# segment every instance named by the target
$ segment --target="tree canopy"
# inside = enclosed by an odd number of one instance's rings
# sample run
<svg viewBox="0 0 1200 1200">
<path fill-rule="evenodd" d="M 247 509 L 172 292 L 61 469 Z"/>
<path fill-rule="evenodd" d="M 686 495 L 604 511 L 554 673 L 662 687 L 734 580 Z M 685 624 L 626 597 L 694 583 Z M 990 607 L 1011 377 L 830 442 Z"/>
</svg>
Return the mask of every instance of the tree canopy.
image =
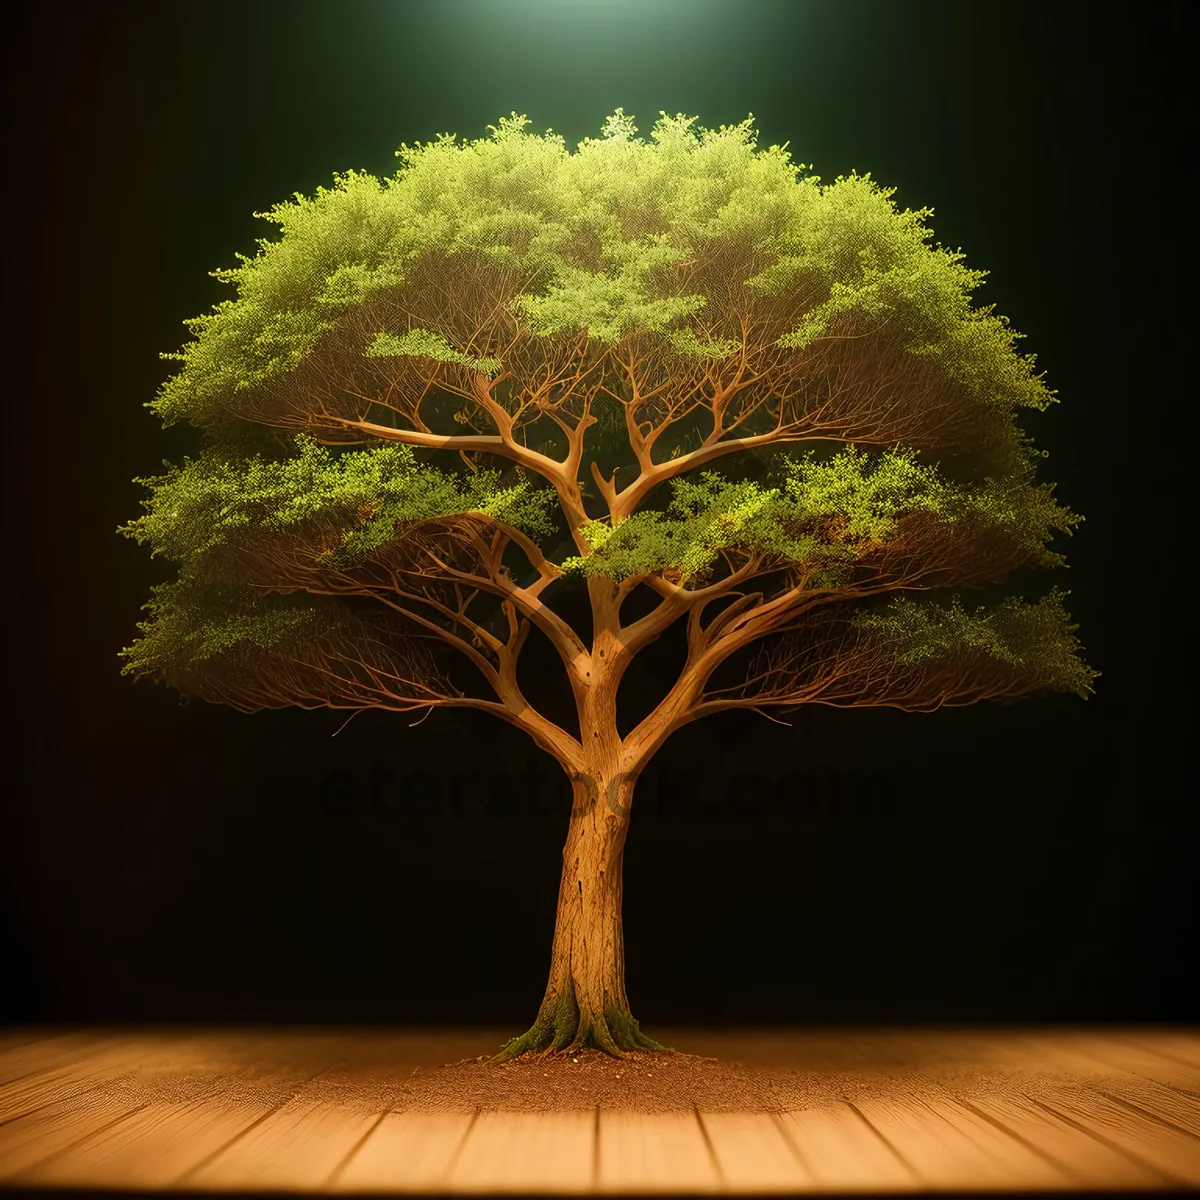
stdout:
<svg viewBox="0 0 1200 1200">
<path fill-rule="evenodd" d="M 780 146 L 758 149 L 752 120 L 713 130 L 662 113 L 647 141 L 620 109 L 572 153 L 557 134 L 531 135 L 516 113 L 473 142 L 449 136 L 397 151 L 402 167 L 388 180 L 353 171 L 261 214 L 281 231 L 235 267 L 212 272 L 237 294 L 187 323 L 192 335 L 151 406 L 166 424 L 189 421 L 206 435 L 199 455 L 150 480 L 146 512 L 122 529 L 178 565 L 178 578 L 157 588 L 124 669 L 247 709 L 284 705 L 486 708 L 522 727 L 566 764 L 584 754 L 580 735 L 527 703 L 514 666 L 531 629 L 556 646 L 582 709 L 601 633 L 616 638 L 605 670 L 617 672 L 676 620 L 687 619 L 688 661 L 655 723 L 627 734 L 629 761 L 641 763 L 673 728 L 710 710 L 819 702 L 924 708 L 1057 690 L 1086 695 L 1096 674 L 1082 662 L 1061 593 L 968 611 L 952 590 L 998 583 L 1020 568 L 1062 565 L 1050 542 L 1082 519 L 1056 501 L 1019 417 L 1057 401 L 1003 317 L 972 300 L 985 275 L 933 241 L 928 209 L 898 211 L 891 190 L 856 172 L 824 185 Z M 572 577 L 589 589 L 594 617 L 591 648 L 550 603 Z M 657 596 L 650 613 L 625 622 L 620 606 L 640 587 Z M 753 656 L 740 683 L 716 686 L 713 677 L 741 651 Z M 472 692 L 446 665 L 447 651 L 487 686 Z M 901 594 L 949 588 L 948 602 Z"/>
</svg>

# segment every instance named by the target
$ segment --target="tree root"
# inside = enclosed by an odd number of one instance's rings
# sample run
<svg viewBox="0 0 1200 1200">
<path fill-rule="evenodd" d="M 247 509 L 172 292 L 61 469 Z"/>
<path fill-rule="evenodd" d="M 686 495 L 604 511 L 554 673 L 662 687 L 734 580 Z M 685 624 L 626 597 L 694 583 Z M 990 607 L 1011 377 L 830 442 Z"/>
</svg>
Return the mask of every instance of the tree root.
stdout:
<svg viewBox="0 0 1200 1200">
<path fill-rule="evenodd" d="M 495 1062 L 510 1061 L 524 1054 L 574 1053 L 586 1048 L 594 1048 L 616 1058 L 626 1058 L 629 1051 L 657 1051 L 673 1053 L 672 1049 L 659 1043 L 641 1031 L 638 1023 L 626 1009 L 605 1009 L 602 1013 L 587 1012 L 578 1005 L 572 981 L 553 1003 L 548 995 L 532 1027 L 523 1034 L 509 1041 L 489 1060 Z"/>
</svg>

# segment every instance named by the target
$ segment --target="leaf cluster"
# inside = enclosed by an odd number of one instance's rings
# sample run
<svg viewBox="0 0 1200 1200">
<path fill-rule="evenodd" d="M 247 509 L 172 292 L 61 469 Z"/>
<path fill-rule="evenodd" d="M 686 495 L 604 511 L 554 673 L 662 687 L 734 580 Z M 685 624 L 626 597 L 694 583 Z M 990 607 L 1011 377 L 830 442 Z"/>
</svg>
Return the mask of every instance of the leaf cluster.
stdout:
<svg viewBox="0 0 1200 1200">
<path fill-rule="evenodd" d="M 363 450 L 334 450 L 301 433 L 292 439 L 292 454 L 271 457 L 260 453 L 246 456 L 219 443 L 159 476 L 138 480 L 150 489 L 144 514 L 121 528 L 120 532 L 152 547 L 153 553 L 183 563 L 195 563 L 213 548 L 236 541 L 244 531 L 276 531 L 317 526 L 327 532 L 327 560 L 333 565 L 352 562 L 396 537 L 407 524 L 478 512 L 537 537 L 553 532 L 554 493 L 518 474 L 506 481 L 499 471 L 484 469 L 471 473 L 445 471 L 417 461 L 416 452 L 405 444 L 384 442 Z"/>
<path fill-rule="evenodd" d="M 867 635 L 874 646 L 884 649 L 889 659 L 903 665 L 918 666 L 932 672 L 944 664 L 983 658 L 1010 668 L 1024 679 L 1026 692 L 1056 691 L 1072 693 L 1086 699 L 1098 674 L 1082 660 L 1076 630 L 1063 604 L 1067 593 L 1056 588 L 1033 604 L 1009 597 L 990 607 L 980 606 L 970 612 L 956 595 L 946 605 L 897 596 L 881 608 L 853 613 L 849 620 L 853 628 Z"/>
<path fill-rule="evenodd" d="M 925 513 L 949 524 L 966 523 L 1021 544 L 1028 561 L 1049 566 L 1062 560 L 1046 546 L 1055 531 L 1069 531 L 1081 518 L 1055 502 L 1052 487 L 1017 478 L 969 486 L 953 483 L 908 450 L 873 454 L 851 445 L 828 458 L 814 453 L 777 459 L 774 470 L 783 477 L 778 486 L 730 479 L 712 470 L 672 480 L 672 498 L 665 511 L 641 511 L 614 526 L 606 521 L 593 521 L 584 527 L 590 553 L 567 559 L 562 565 L 567 572 L 623 579 L 661 572 L 687 586 L 705 578 L 723 554 L 759 558 L 765 566 L 808 564 L 833 582 L 837 566 L 881 549 L 905 517 Z"/>
</svg>

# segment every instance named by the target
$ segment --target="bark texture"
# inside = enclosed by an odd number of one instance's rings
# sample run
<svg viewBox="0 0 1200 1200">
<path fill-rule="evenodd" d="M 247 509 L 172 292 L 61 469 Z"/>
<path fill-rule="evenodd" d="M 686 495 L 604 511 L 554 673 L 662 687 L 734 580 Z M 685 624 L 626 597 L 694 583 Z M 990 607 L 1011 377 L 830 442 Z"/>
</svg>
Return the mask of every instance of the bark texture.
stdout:
<svg viewBox="0 0 1200 1200">
<path fill-rule="evenodd" d="M 578 775 L 573 782 L 573 808 L 564 854 L 548 983 L 533 1027 L 504 1047 L 497 1058 L 510 1059 L 531 1051 L 572 1051 L 592 1047 L 620 1057 L 626 1051 L 667 1049 L 643 1033 L 632 1015 L 625 989 L 625 968 L 622 917 L 622 862 L 634 780 L 622 775 Z"/>
</svg>

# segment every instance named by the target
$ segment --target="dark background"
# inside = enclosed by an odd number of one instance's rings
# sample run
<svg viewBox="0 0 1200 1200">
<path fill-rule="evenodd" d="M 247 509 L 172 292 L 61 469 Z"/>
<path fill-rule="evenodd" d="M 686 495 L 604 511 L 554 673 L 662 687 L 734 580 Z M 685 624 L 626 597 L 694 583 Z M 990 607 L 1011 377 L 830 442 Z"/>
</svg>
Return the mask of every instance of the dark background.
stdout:
<svg viewBox="0 0 1200 1200">
<path fill-rule="evenodd" d="M 139 511 L 136 477 L 191 449 L 187 431 L 164 433 L 143 406 L 173 367 L 156 356 L 185 340 L 182 323 L 230 292 L 205 274 L 276 230 L 250 215 L 351 167 L 391 174 L 395 147 L 451 131 L 472 139 L 513 109 L 577 142 L 622 105 L 647 136 L 660 108 L 714 126 L 755 115 L 762 145 L 781 141 L 828 182 L 854 168 L 896 188 L 901 207 L 933 206 L 936 238 L 991 274 L 979 297 L 1009 317 L 1063 403 L 1029 421 L 1063 501 L 1088 517 L 1069 544 L 1070 571 L 1019 580 L 1024 595 L 1066 585 L 1090 663 L 1103 673 L 1089 702 L 1063 696 L 920 715 L 881 711 L 802 711 L 788 730 L 758 719 L 712 719 L 675 736 L 641 786 L 625 864 L 629 993 L 643 1026 L 714 1022 L 1195 1020 L 1196 860 L 1183 638 L 1191 620 L 1182 579 L 1194 540 L 1177 507 L 1192 383 L 1191 305 L 1185 301 L 1183 97 L 1186 5 L 1143 4 L 1121 11 L 1065 3 L 514 1 L 27 4 L 10 23 L 5 69 L 7 384 L 8 727 L 14 736 L 4 793 L 4 1020 L 213 1020 L 529 1024 L 544 986 L 566 815 L 551 763 L 514 731 L 481 717 L 435 714 L 417 729 L 398 717 L 334 713 L 235 714 L 120 677 L 117 657 L 161 568 L 113 530 Z"/>
</svg>

